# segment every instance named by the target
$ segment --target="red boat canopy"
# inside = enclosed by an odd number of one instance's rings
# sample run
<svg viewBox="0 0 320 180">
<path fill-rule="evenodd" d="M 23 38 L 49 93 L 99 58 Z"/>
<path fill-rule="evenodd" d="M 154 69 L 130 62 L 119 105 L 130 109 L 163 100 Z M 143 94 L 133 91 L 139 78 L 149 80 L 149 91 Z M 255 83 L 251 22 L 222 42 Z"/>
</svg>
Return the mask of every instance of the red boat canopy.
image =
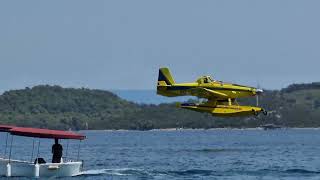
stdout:
<svg viewBox="0 0 320 180">
<path fill-rule="evenodd" d="M 4 132 L 8 132 L 13 135 L 31 137 L 43 138 L 56 139 L 71 139 L 82 140 L 86 138 L 84 135 L 78 134 L 72 132 L 66 131 L 54 130 L 44 129 L 34 128 L 16 127 L 12 126 L 0 125 L 0 131 Z"/>
<path fill-rule="evenodd" d="M 0 125 L 0 132 L 9 132 L 10 130 L 10 129 L 14 128 L 14 126 L 4 125 Z"/>
</svg>

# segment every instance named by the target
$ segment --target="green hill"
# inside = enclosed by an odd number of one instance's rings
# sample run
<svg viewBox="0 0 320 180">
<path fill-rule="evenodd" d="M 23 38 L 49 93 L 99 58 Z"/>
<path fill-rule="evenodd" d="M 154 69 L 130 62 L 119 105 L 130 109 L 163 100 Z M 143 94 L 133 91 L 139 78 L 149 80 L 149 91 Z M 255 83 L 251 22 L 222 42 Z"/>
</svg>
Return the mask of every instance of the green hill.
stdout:
<svg viewBox="0 0 320 180">
<path fill-rule="evenodd" d="M 260 98 L 260 105 L 264 107 L 270 112 L 268 116 L 264 117 L 224 118 L 219 118 L 203 113 L 199 113 L 181 109 L 175 107 L 175 104 L 145 105 L 140 105 L 121 99 L 112 93 L 107 91 L 84 89 L 64 88 L 57 86 L 38 86 L 21 90 L 14 90 L 3 93 L 0 97 L 0 123 L 6 124 L 57 129 L 131 129 L 146 130 L 156 128 L 206 128 L 229 127 L 239 128 L 246 127 L 256 127 L 266 123 L 273 123 L 290 127 L 320 127 L 320 83 L 314 83 L 310 84 L 295 84 L 278 91 L 267 91 Z M 255 98 L 239 99 L 240 104 L 255 104 Z"/>
</svg>

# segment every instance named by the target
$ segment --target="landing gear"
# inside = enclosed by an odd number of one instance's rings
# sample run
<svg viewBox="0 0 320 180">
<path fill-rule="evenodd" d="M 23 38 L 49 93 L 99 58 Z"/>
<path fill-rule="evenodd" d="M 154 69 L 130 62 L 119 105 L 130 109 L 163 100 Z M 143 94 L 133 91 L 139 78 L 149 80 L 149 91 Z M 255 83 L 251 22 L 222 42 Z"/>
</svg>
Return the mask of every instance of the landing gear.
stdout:
<svg viewBox="0 0 320 180">
<path fill-rule="evenodd" d="M 259 114 L 258 112 L 253 109 L 252 110 L 253 114 L 256 116 L 260 115 Z"/>
<path fill-rule="evenodd" d="M 253 114 L 256 116 L 260 115 L 259 114 L 259 112 L 255 111 L 257 110 L 252 109 Z M 260 111 L 264 114 L 263 115 L 267 116 L 268 114 L 269 113 L 265 110 L 263 109 Z"/>
<path fill-rule="evenodd" d="M 269 115 L 268 114 L 268 112 L 267 111 L 263 109 L 262 111 L 265 116 Z"/>
</svg>

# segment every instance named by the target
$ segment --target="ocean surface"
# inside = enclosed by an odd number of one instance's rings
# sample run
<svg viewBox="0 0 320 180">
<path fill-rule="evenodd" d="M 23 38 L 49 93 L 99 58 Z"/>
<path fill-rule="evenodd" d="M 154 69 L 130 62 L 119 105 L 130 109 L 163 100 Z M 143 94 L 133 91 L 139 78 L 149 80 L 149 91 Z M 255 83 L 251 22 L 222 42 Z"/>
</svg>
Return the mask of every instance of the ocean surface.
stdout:
<svg viewBox="0 0 320 180">
<path fill-rule="evenodd" d="M 288 129 L 264 131 L 260 130 L 231 130 L 220 129 L 216 130 L 203 130 L 143 131 L 82 131 L 88 138 L 80 144 L 80 159 L 84 161 L 84 172 L 76 177 L 61 179 L 171 179 L 175 180 L 184 179 L 216 179 L 229 180 L 233 179 L 256 180 L 281 179 L 285 180 L 308 179 L 320 179 L 320 129 Z M 12 155 L 14 159 L 19 158 L 32 160 L 31 155 L 33 142 L 33 138 L 14 137 Z M 72 159 L 77 159 L 79 141 L 61 141 L 65 150 L 64 155 Z M 51 161 L 51 147 L 53 140 L 42 139 L 40 143 L 39 156 L 44 157 L 47 161 Z M 0 133 L 0 156 L 4 155 L 5 133 Z M 40 142 L 36 138 L 35 147 Z M 68 148 L 68 154 L 65 153 Z"/>
</svg>

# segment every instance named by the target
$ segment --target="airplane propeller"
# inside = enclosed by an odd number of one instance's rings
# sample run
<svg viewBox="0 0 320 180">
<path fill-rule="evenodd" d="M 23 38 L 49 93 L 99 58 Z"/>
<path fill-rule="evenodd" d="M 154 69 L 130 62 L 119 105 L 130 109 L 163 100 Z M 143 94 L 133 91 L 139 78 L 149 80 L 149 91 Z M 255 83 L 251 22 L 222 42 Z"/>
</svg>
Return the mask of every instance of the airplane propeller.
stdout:
<svg viewBox="0 0 320 180">
<path fill-rule="evenodd" d="M 263 92 L 262 88 L 261 88 L 259 83 L 257 84 L 256 95 L 256 105 L 258 108 L 259 104 L 260 96 Z"/>
<path fill-rule="evenodd" d="M 257 89 L 256 92 L 257 96 L 256 94 L 256 106 L 259 106 L 259 102 L 260 94 L 264 92 L 263 91 L 262 89 Z"/>
<path fill-rule="evenodd" d="M 263 92 L 263 88 L 262 90 L 259 84 L 257 85 L 256 94 L 256 106 L 259 107 L 260 96 Z M 263 114 L 266 115 L 267 115 L 267 111 L 263 109 Z"/>
</svg>

